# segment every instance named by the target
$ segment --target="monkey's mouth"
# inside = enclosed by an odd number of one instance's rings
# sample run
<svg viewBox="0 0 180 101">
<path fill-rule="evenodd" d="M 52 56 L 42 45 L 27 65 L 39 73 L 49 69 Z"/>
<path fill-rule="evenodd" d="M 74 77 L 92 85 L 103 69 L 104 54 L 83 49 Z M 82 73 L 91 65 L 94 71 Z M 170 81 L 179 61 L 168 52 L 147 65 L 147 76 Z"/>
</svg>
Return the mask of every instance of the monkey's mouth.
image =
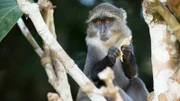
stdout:
<svg viewBox="0 0 180 101">
<path fill-rule="evenodd" d="M 107 36 L 104 36 L 99 38 L 103 41 L 107 41 L 111 38 Z"/>
</svg>

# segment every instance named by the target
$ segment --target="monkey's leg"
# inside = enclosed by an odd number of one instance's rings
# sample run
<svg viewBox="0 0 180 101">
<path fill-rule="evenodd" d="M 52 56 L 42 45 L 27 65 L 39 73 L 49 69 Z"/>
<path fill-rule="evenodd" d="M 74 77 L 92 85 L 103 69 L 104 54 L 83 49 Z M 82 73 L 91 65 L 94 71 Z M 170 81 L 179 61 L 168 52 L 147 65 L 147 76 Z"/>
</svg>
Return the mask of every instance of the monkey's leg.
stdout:
<svg viewBox="0 0 180 101">
<path fill-rule="evenodd" d="M 86 93 L 85 95 L 84 91 L 83 93 L 81 89 L 79 89 L 78 94 L 76 100 L 77 101 L 91 101 L 87 95 Z"/>
<path fill-rule="evenodd" d="M 133 100 L 130 96 L 125 93 L 127 92 L 124 92 L 120 87 L 119 93 L 123 100 L 124 101 L 135 101 L 137 100 Z M 109 101 L 114 101 L 114 99 L 107 97 L 106 96 L 106 100 Z"/>
<path fill-rule="evenodd" d="M 142 80 L 140 78 L 136 77 L 134 79 L 133 77 L 130 81 L 130 83 L 127 89 L 126 93 L 135 101 L 147 101 L 147 99 L 149 92 L 148 92 L 146 87 Z"/>
</svg>

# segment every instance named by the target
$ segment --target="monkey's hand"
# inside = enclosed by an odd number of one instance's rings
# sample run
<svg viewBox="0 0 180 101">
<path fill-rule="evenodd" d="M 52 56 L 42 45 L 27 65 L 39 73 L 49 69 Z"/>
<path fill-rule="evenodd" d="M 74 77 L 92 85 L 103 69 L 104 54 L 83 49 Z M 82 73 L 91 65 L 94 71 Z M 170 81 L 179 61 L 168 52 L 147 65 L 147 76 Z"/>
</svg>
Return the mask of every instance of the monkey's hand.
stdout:
<svg viewBox="0 0 180 101">
<path fill-rule="evenodd" d="M 123 61 L 125 62 L 122 62 L 124 72 L 126 76 L 130 79 L 134 77 L 137 73 L 138 69 L 137 71 L 138 67 L 136 63 L 136 60 L 132 52 L 133 51 L 131 46 L 123 46 L 122 49 L 122 51 L 124 55 L 123 56 Z"/>
<path fill-rule="evenodd" d="M 114 65 L 115 61 L 116 63 L 116 58 L 118 57 L 120 53 L 119 49 L 115 47 L 111 47 L 108 51 L 108 55 L 107 56 L 109 59 L 112 65 Z"/>
<path fill-rule="evenodd" d="M 134 55 L 132 53 L 133 50 L 132 50 L 131 46 L 122 46 L 122 48 L 121 49 L 124 55 L 123 56 L 123 61 L 126 62 L 131 62 L 128 60 L 131 60 L 131 57 L 134 58 Z"/>
</svg>

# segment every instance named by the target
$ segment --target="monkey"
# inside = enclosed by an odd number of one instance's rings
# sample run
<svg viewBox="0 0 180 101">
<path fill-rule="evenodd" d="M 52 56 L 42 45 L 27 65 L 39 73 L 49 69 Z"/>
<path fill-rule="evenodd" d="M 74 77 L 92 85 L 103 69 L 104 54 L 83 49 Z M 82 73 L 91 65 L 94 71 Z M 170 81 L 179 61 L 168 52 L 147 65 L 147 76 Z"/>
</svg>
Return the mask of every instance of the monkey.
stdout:
<svg viewBox="0 0 180 101">
<path fill-rule="evenodd" d="M 107 3 L 102 3 L 98 5 L 93 9 L 93 10 L 89 12 L 89 16 L 87 21 L 88 25 L 86 39 L 85 37 L 87 48 L 87 55 L 84 70 L 85 75 L 90 78 L 95 85 L 96 87 L 100 88 L 101 86 L 105 86 L 105 83 L 98 78 L 98 73 L 105 69 L 108 66 L 112 68 L 114 72 L 115 76 L 114 84 L 120 87 L 120 88 L 119 92 L 122 97 L 124 101 L 146 101 L 149 93 L 148 92 L 146 87 L 142 80 L 138 77 L 138 67 L 136 63 L 136 60 L 134 56 L 134 52 L 132 42 L 132 40 L 130 45 L 122 47 L 123 57 L 123 62 L 122 63 L 118 57 L 120 53 L 118 48 L 122 42 L 125 38 L 132 35 L 132 33 L 130 29 L 127 25 L 127 15 L 124 9 L 123 8 L 119 8 L 111 4 Z M 77 101 L 90 101 L 90 100 L 87 95 L 80 90 L 79 91 L 77 97 Z M 113 99 L 106 97 L 107 101 L 113 101 Z"/>
</svg>

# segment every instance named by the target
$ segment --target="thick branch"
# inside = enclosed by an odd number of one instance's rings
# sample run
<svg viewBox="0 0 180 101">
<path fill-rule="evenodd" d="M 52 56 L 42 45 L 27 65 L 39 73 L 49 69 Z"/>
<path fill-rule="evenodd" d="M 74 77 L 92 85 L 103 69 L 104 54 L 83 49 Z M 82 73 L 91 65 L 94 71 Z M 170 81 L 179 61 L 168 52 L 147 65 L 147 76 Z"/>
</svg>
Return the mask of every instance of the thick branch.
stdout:
<svg viewBox="0 0 180 101">
<path fill-rule="evenodd" d="M 145 8 L 149 10 L 154 13 L 155 12 L 159 13 L 164 19 L 168 25 L 169 25 L 171 29 L 174 33 L 177 39 L 180 41 L 180 25 L 176 18 L 172 15 L 170 11 L 161 3 L 160 4 L 159 0 L 144 0 L 144 4 L 143 2 Z"/>
<path fill-rule="evenodd" d="M 63 100 L 55 93 L 49 93 L 47 94 L 48 100 L 49 101 L 65 101 Z"/>
<path fill-rule="evenodd" d="M 175 15 L 178 19 L 179 21 L 180 19 L 180 0 L 167 0 L 167 4 L 169 8 Z"/>
<path fill-rule="evenodd" d="M 31 3 L 24 0 L 17 0 L 20 8 L 25 14 L 29 15 L 29 16 L 33 23 L 37 31 L 45 43 L 49 46 L 51 50 L 55 55 L 60 62 L 62 63 L 66 70 L 70 75 L 78 84 L 82 89 L 86 84 L 90 84 L 91 83 L 95 88 L 95 86 L 84 74 L 78 67 L 74 62 L 67 54 L 58 43 L 55 38 L 51 34 L 47 26 L 43 20 L 41 14 L 40 14 L 38 5 L 34 3 L 31 4 Z M 88 95 L 92 101 L 106 101 L 104 97 L 94 94 L 88 94 Z"/>
<path fill-rule="evenodd" d="M 57 75 L 58 81 L 57 79 L 58 89 L 56 91 L 60 94 L 61 98 L 65 101 L 73 101 L 72 98 L 70 87 L 70 84 L 69 86 L 67 75 L 63 65 L 57 60 L 56 56 L 52 56 L 53 53 L 51 52 L 49 48 L 45 43 L 44 41 L 45 57 L 50 58 L 53 62 L 54 67 L 55 65 L 55 71 Z M 39 0 L 39 5 L 41 5 L 42 12 L 44 20 L 48 27 L 52 35 L 56 38 L 56 36 L 54 24 L 54 16 L 53 18 L 54 11 L 52 3 L 48 0 Z"/>
</svg>

